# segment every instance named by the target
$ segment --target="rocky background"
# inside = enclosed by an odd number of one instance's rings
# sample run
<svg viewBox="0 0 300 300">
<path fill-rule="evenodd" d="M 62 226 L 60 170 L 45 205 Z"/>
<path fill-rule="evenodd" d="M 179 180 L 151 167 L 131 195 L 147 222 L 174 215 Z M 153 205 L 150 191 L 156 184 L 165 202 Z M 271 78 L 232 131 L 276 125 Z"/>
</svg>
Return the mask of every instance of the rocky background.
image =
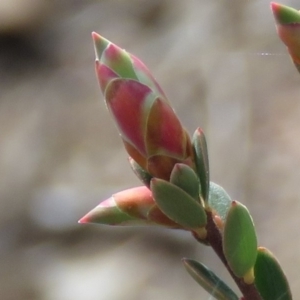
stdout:
<svg viewBox="0 0 300 300">
<path fill-rule="evenodd" d="M 290 281 L 294 295 L 299 295 L 300 240 L 298 235 L 300 206 L 300 124 L 299 77 L 276 33 L 268 1 L 141 0 L 101 0 L 95 1 L 64 0 L 1 0 L 0 5 L 0 265 L 0 299 L 5 300 L 129 300 L 209 299 L 209 295 L 196 284 L 183 269 L 180 259 L 185 256 L 203 261 L 226 280 L 230 281 L 224 269 L 209 248 L 196 243 L 187 233 L 149 228 L 113 228 L 102 226 L 78 225 L 77 220 L 101 201 L 113 193 L 139 184 L 130 169 L 116 129 L 106 110 L 94 72 L 94 55 L 90 32 L 95 31 L 141 58 L 150 68 L 168 95 L 183 123 L 191 133 L 199 126 L 205 130 L 208 140 L 212 180 L 223 186 L 232 197 L 247 205 L 254 218 L 259 238 L 259 244 L 270 248 L 281 262 Z M 285 4 L 300 8 L 298 1 L 285 1 Z"/>
</svg>

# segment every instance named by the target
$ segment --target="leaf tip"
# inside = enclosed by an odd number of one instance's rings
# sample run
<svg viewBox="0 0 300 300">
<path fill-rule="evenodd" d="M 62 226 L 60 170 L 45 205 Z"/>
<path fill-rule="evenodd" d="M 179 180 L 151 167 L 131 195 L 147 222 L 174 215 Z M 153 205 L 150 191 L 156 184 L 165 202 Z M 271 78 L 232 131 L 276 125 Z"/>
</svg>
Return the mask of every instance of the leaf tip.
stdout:
<svg viewBox="0 0 300 300">
<path fill-rule="evenodd" d="M 254 268 L 252 267 L 243 277 L 244 282 L 249 285 L 254 283 L 255 278 L 254 273 Z"/>
<path fill-rule="evenodd" d="M 236 200 L 233 200 L 231 204 L 232 207 L 236 207 L 238 204 Z"/>
<path fill-rule="evenodd" d="M 84 217 L 82 217 L 79 221 L 78 219 L 78 224 L 84 224 L 89 223 L 85 215 Z"/>
<path fill-rule="evenodd" d="M 271 9 L 273 12 L 274 13 L 275 13 L 279 10 L 280 6 L 281 5 L 275 2 L 271 2 L 270 5 Z"/>
<path fill-rule="evenodd" d="M 200 227 L 202 228 L 199 228 L 195 230 L 194 229 L 194 233 L 197 235 L 195 236 L 201 240 L 205 240 L 207 237 L 207 231 L 205 227 Z"/>
<path fill-rule="evenodd" d="M 278 24 L 282 25 L 299 24 L 300 22 L 300 15 L 299 11 L 291 7 L 274 2 L 271 2 L 270 6 L 276 21 Z"/>
</svg>

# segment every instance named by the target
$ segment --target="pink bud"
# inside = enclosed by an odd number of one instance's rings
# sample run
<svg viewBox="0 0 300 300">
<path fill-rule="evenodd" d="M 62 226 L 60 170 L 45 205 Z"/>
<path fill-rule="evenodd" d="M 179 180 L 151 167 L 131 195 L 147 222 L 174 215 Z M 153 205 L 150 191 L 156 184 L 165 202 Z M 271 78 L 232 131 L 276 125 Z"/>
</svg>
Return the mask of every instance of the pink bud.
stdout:
<svg viewBox="0 0 300 300">
<path fill-rule="evenodd" d="M 169 103 L 164 93 L 148 69 L 139 59 L 95 33 L 93 33 L 96 53 L 96 70 L 100 86 L 105 98 L 107 106 L 111 113 L 116 123 L 129 156 L 151 175 L 168 181 L 173 168 L 176 163 L 186 163 L 194 168 L 194 161 L 190 138 Z"/>
<path fill-rule="evenodd" d="M 79 221 L 79 223 L 95 223 L 113 225 L 159 225 L 174 228 L 180 228 L 180 226 L 164 215 L 157 206 L 152 196 L 152 192 L 145 186 L 141 186 L 125 190 L 115 194 L 110 198 L 102 202 L 95 208 L 82 218 Z"/>
</svg>

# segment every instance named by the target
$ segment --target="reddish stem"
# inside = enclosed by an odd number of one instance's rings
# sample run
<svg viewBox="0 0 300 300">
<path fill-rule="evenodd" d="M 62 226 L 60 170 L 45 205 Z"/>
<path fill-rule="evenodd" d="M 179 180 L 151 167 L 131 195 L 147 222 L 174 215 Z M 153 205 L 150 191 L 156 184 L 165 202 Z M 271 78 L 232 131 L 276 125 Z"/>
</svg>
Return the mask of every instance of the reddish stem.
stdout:
<svg viewBox="0 0 300 300">
<path fill-rule="evenodd" d="M 246 284 L 243 279 L 238 277 L 233 273 L 228 264 L 223 252 L 222 241 L 222 236 L 219 230 L 213 220 L 212 212 L 207 212 L 207 222 L 208 222 L 206 227 L 207 231 L 207 240 L 216 253 L 223 263 L 234 280 L 245 298 L 241 298 L 247 300 L 262 300 L 260 295 L 254 284 Z"/>
</svg>

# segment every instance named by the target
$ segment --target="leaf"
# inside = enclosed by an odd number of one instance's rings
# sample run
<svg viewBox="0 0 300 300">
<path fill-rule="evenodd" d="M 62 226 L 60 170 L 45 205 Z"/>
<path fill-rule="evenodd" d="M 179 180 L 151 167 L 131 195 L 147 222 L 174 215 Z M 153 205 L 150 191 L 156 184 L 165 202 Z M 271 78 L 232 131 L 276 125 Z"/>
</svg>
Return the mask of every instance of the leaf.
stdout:
<svg viewBox="0 0 300 300">
<path fill-rule="evenodd" d="M 292 296 L 286 276 L 281 268 L 279 263 L 272 253 L 267 249 L 263 247 L 259 247 L 257 257 L 256 263 L 254 268 L 255 280 L 255 284 L 260 293 L 264 300 L 292 300 Z"/>
<path fill-rule="evenodd" d="M 300 15 L 299 11 L 291 7 L 283 5 L 278 3 L 272 2 L 271 4 L 271 8 L 273 12 L 275 18 L 278 23 L 283 25 L 285 24 L 300 23 Z"/>
<path fill-rule="evenodd" d="M 297 69 L 300 73 L 300 12 L 288 6 L 283 5 L 276 3 L 271 3 L 271 8 L 276 21 L 277 32 L 279 36 L 283 43 L 287 46 L 289 54 Z"/>
<path fill-rule="evenodd" d="M 92 36 L 94 44 L 94 48 L 96 57 L 96 60 L 100 60 L 103 53 L 108 46 L 108 45 L 112 43 L 108 40 L 104 38 L 95 32 L 92 32 Z"/>
<path fill-rule="evenodd" d="M 163 213 L 169 217 L 172 220 L 182 226 L 189 229 L 198 229 L 203 227 L 206 225 L 207 219 L 204 209 L 200 204 L 184 191 L 180 188 L 171 183 L 161 179 L 153 178 L 151 181 L 151 190 L 156 203 Z"/>
<path fill-rule="evenodd" d="M 182 260 L 187 271 L 194 279 L 200 285 L 210 294 L 217 300 L 237 300 L 239 299 L 237 295 L 214 273 L 210 270 L 203 264 L 194 260 L 185 258 Z"/>
<path fill-rule="evenodd" d="M 209 191 L 209 165 L 208 154 L 207 145 L 206 141 L 205 136 L 201 128 L 198 128 L 194 133 L 192 142 L 195 158 L 196 167 L 201 186 L 201 194 L 203 198 L 204 201 L 208 201 Z"/>
<path fill-rule="evenodd" d="M 151 88 L 154 93 L 160 98 L 163 98 L 166 103 L 169 103 L 165 94 L 162 89 L 153 76 L 150 71 L 141 60 L 134 56 L 135 55 L 130 54 L 134 70 L 135 73 L 138 79 L 138 81 L 146 85 Z"/>
<path fill-rule="evenodd" d="M 170 180 L 170 182 L 179 187 L 186 192 L 191 196 L 197 201 L 199 202 L 199 193 L 200 189 L 198 178 L 196 174 L 193 169 L 185 164 L 179 163 L 174 166 L 174 167 L 171 173 Z"/>
<path fill-rule="evenodd" d="M 110 81 L 106 87 L 105 94 L 106 103 L 109 110 L 111 112 L 123 139 L 135 147 L 138 151 L 138 152 L 144 156 L 148 153 L 145 144 L 145 124 L 147 117 L 148 110 L 153 104 L 155 100 L 155 96 L 152 92 L 150 88 L 134 80 L 128 79 L 122 79 L 118 78 Z M 130 156 L 137 161 L 134 156 L 129 153 Z"/>
<path fill-rule="evenodd" d="M 239 277 L 243 277 L 248 276 L 250 272 L 254 266 L 256 260 L 257 252 L 257 241 L 256 234 L 252 218 L 249 213 L 248 209 L 243 205 L 237 201 L 233 201 L 227 215 L 223 235 L 223 248 L 224 254 L 226 258 L 231 269 L 235 275 Z M 247 278 L 247 282 L 249 283 L 249 278 Z"/>
<path fill-rule="evenodd" d="M 144 186 L 132 188 L 117 193 L 105 200 L 79 220 L 79 223 L 96 223 L 100 224 L 128 226 L 143 225 L 151 225 L 155 224 L 160 225 L 164 225 L 167 223 L 167 227 L 178 227 L 177 224 L 172 223 L 171 221 L 167 222 L 167 217 L 162 218 L 158 213 L 156 219 L 147 218 L 149 213 L 156 205 L 151 192 L 148 188 Z M 160 220 L 164 221 L 161 224 Z"/>
<path fill-rule="evenodd" d="M 215 210 L 224 222 L 226 219 L 227 213 L 231 206 L 232 201 L 230 197 L 224 189 L 220 186 L 213 182 L 210 182 L 209 198 L 208 201 L 209 206 Z"/>
<path fill-rule="evenodd" d="M 94 43 L 96 58 L 98 60 L 120 76 L 121 78 L 132 79 L 137 79 L 136 75 L 133 68 L 132 61 L 129 54 L 123 49 L 112 43 L 106 39 L 94 32 L 93 31 L 92 35 Z"/>
<path fill-rule="evenodd" d="M 139 165 L 133 158 L 129 157 L 129 159 L 130 165 L 135 174 L 142 182 L 144 184 L 149 188 L 150 186 L 150 182 L 152 178 L 152 176 Z"/>
<path fill-rule="evenodd" d="M 110 225 L 135 225 L 139 224 L 146 223 L 146 221 L 129 215 L 118 208 L 113 198 L 104 201 L 99 205 L 93 209 L 78 221 L 78 223 L 83 224 L 90 223 Z"/>
</svg>

